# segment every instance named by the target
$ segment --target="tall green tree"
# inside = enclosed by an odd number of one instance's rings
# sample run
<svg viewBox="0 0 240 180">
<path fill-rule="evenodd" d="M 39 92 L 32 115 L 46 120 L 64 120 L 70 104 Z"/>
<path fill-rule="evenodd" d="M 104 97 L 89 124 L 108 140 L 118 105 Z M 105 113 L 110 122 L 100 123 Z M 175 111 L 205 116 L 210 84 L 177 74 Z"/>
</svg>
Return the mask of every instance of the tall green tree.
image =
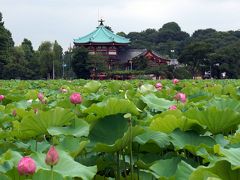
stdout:
<svg viewBox="0 0 240 180">
<path fill-rule="evenodd" d="M 32 57 L 33 59 L 34 52 L 33 47 L 31 41 L 25 38 L 24 38 L 23 42 L 21 44 L 22 50 L 23 48 L 25 58 L 27 61 L 31 61 Z"/>
<path fill-rule="evenodd" d="M 63 68 L 62 66 L 63 70 L 63 78 L 69 78 L 67 79 L 75 77 L 75 73 L 73 72 L 71 63 L 72 61 L 73 53 L 71 48 L 68 49 L 68 50 L 64 52 L 63 61 Z"/>
<path fill-rule="evenodd" d="M 44 78 L 48 79 L 53 78 L 53 72 L 54 58 L 53 47 L 51 42 L 47 41 L 45 41 L 39 46 L 38 51 L 39 55 L 40 67 L 41 76 Z"/>
<path fill-rule="evenodd" d="M 88 55 L 87 68 L 90 70 L 88 71 L 93 71 L 97 73 L 102 72 L 104 72 L 108 70 L 107 58 L 99 53 L 92 55 Z"/>
<path fill-rule="evenodd" d="M 10 53 L 14 45 L 14 44 L 10 31 L 8 30 L 4 27 L 4 23 L 2 19 L 2 14 L 0 11 L 0 78 L 3 78 L 2 74 L 4 70 L 4 65 L 5 65 L 9 62 L 10 58 Z"/>
<path fill-rule="evenodd" d="M 202 69 L 203 71 L 210 66 L 209 58 L 209 54 L 213 52 L 211 45 L 203 42 L 195 42 L 186 46 L 183 51 L 180 57 L 179 56 L 179 61 L 180 63 L 188 65 L 192 74 L 193 77 L 197 76 L 195 75 L 199 75 L 203 74 Z"/>
<path fill-rule="evenodd" d="M 147 67 L 148 63 L 148 59 L 143 56 L 138 56 L 140 57 L 134 58 L 132 63 L 134 63 L 132 65 L 134 70 L 145 70 Z"/>
<path fill-rule="evenodd" d="M 63 48 L 59 45 L 57 41 L 55 39 L 55 42 L 53 44 L 53 49 L 54 59 L 53 63 L 54 61 L 55 76 L 58 77 L 62 77 L 62 68 L 63 52 Z"/>
<path fill-rule="evenodd" d="M 77 78 L 81 78 L 86 79 L 90 77 L 90 71 L 88 67 L 87 68 L 88 62 L 88 50 L 86 48 L 82 47 L 75 47 L 73 50 L 73 52 L 71 64 L 73 70 L 76 75 Z"/>
<path fill-rule="evenodd" d="M 30 79 L 37 79 L 41 78 L 40 71 L 40 65 L 38 56 L 38 52 L 35 52 L 33 48 L 32 43 L 29 39 L 24 38 L 23 42 L 21 44 L 21 48 L 22 48 L 24 52 L 24 56 L 26 61 L 26 68 L 27 68 L 32 71 L 27 71 L 30 72 L 32 73 L 27 76 L 31 76 Z"/>
<path fill-rule="evenodd" d="M 27 61 L 25 58 L 25 54 L 24 51 L 21 46 L 16 46 L 18 47 L 14 47 L 11 52 L 11 57 L 8 63 L 4 66 L 3 75 L 4 79 L 32 79 L 33 71 L 27 67 L 28 62 Z"/>
<path fill-rule="evenodd" d="M 226 72 L 228 78 L 240 78 L 240 40 L 238 41 L 220 49 L 217 51 L 218 57 L 217 62 L 214 67 L 212 68 L 219 69 L 220 73 L 225 72 Z M 217 63 L 218 65 L 217 67 L 216 65 Z"/>
</svg>

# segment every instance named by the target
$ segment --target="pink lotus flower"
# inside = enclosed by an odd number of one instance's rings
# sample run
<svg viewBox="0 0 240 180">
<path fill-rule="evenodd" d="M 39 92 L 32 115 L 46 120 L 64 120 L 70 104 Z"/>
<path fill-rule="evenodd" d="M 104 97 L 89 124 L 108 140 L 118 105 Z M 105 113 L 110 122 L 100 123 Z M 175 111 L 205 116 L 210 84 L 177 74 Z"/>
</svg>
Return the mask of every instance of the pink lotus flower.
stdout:
<svg viewBox="0 0 240 180">
<path fill-rule="evenodd" d="M 51 146 L 49 150 L 46 155 L 45 162 L 47 165 L 53 166 L 57 164 L 59 160 L 59 156 L 57 151 L 56 150 L 54 146 Z"/>
<path fill-rule="evenodd" d="M 175 86 L 178 82 L 179 84 L 179 80 L 175 78 L 175 79 L 172 80 L 173 84 L 175 84 Z"/>
<path fill-rule="evenodd" d="M 156 82 L 155 87 L 157 90 L 161 90 L 162 88 L 162 84 L 161 83 L 157 83 Z"/>
<path fill-rule="evenodd" d="M 175 99 L 178 101 L 182 101 L 180 102 L 185 103 L 187 98 L 186 99 L 186 95 L 183 93 L 178 93 L 175 95 Z"/>
<path fill-rule="evenodd" d="M 169 107 L 169 110 L 176 110 L 177 108 L 177 106 L 175 105 L 173 105 Z"/>
<path fill-rule="evenodd" d="M 76 104 L 80 104 L 82 102 L 82 98 L 80 94 L 78 93 L 73 93 L 70 97 L 70 99 L 71 103 Z"/>
<path fill-rule="evenodd" d="M 43 93 L 38 93 L 38 99 L 42 102 L 44 100 L 44 96 Z"/>
<path fill-rule="evenodd" d="M 19 162 L 18 161 L 18 165 L 17 168 L 20 175 L 33 175 L 35 173 L 36 169 L 36 165 L 34 160 L 30 157 L 26 156 L 26 157 L 21 158 Z"/>
<path fill-rule="evenodd" d="M 4 95 L 0 95 L 0 102 L 4 100 L 3 99 L 6 97 Z"/>
</svg>

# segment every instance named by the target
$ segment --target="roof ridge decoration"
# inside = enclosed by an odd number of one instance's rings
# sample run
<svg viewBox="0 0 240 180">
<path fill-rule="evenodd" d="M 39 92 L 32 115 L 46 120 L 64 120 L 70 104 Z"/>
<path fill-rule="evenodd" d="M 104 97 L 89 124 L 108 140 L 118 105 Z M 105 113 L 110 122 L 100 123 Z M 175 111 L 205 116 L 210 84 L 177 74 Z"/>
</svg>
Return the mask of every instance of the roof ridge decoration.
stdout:
<svg viewBox="0 0 240 180">
<path fill-rule="evenodd" d="M 80 44 L 97 43 L 112 43 L 125 44 L 129 44 L 130 42 L 130 40 L 129 39 L 115 34 L 104 26 L 103 23 L 104 22 L 102 19 L 98 21 L 100 22 L 100 23 L 98 27 L 92 32 L 82 37 L 75 39 L 74 38 L 74 43 L 76 44 Z"/>
<path fill-rule="evenodd" d="M 103 25 L 104 20 L 102 18 L 97 22 L 100 22 L 100 25 Z"/>
</svg>

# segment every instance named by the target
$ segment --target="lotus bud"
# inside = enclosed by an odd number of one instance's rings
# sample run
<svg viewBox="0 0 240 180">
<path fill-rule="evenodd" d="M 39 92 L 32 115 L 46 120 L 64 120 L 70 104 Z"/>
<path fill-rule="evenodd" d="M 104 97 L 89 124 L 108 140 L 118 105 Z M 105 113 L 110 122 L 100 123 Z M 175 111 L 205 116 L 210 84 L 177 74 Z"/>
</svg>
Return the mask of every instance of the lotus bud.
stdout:
<svg viewBox="0 0 240 180">
<path fill-rule="evenodd" d="M 47 165 L 53 166 L 57 164 L 59 160 L 59 156 L 57 151 L 56 150 L 54 146 L 51 146 L 49 150 L 46 155 L 45 162 Z"/>
<path fill-rule="evenodd" d="M 63 88 L 61 88 L 60 91 L 62 93 L 67 93 L 69 91 L 67 89 Z"/>
<path fill-rule="evenodd" d="M 179 83 L 179 80 L 178 79 L 174 79 L 172 80 L 173 84 L 177 85 L 175 84 Z"/>
<path fill-rule="evenodd" d="M 38 93 L 38 97 L 39 101 L 43 102 L 42 101 L 44 100 L 44 96 L 43 93 Z"/>
<path fill-rule="evenodd" d="M 6 97 L 4 95 L 0 95 L 0 102 L 4 100 L 3 99 Z"/>
<path fill-rule="evenodd" d="M 44 98 L 41 102 L 43 104 L 47 104 L 47 99 Z"/>
<path fill-rule="evenodd" d="M 169 110 L 176 110 L 177 108 L 177 106 L 175 105 L 173 105 L 169 107 Z"/>
<path fill-rule="evenodd" d="M 71 103 L 76 104 L 80 104 L 82 102 L 82 98 L 80 94 L 78 93 L 73 93 L 70 97 L 70 99 Z"/>
<path fill-rule="evenodd" d="M 36 108 L 35 110 L 34 108 L 34 113 L 37 114 L 39 110 Z"/>
<path fill-rule="evenodd" d="M 162 88 L 162 84 L 161 83 L 157 83 L 156 82 L 155 87 L 157 90 L 161 90 Z"/>
<path fill-rule="evenodd" d="M 35 173 L 36 169 L 36 165 L 34 160 L 30 157 L 26 156 L 26 157 L 21 158 L 19 162 L 18 163 L 17 169 L 20 175 L 33 175 Z"/>
<path fill-rule="evenodd" d="M 175 99 L 178 101 L 182 101 L 180 102 L 185 103 L 187 98 L 186 99 L 186 95 L 183 93 L 177 93 L 175 97 Z"/>
<path fill-rule="evenodd" d="M 18 114 L 17 113 L 15 108 L 12 112 L 12 114 L 14 117 Z"/>
</svg>

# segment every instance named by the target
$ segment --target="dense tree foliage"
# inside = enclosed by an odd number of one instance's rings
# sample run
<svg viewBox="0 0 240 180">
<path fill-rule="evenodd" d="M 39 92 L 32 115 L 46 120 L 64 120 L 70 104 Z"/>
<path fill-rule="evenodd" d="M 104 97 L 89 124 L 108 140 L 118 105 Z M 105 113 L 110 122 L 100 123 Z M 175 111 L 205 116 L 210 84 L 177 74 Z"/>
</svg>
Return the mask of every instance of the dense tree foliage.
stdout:
<svg viewBox="0 0 240 180">
<path fill-rule="evenodd" d="M 54 75 L 57 79 L 58 78 L 62 77 L 62 61 L 63 51 L 61 46 L 55 41 L 54 43 L 46 41 L 39 46 L 38 50 L 34 51 L 32 44 L 30 40 L 25 38 L 22 43 L 18 46 L 14 47 L 14 43 L 12 39 L 11 34 L 4 26 L 4 22 L 2 20 L 2 15 L 0 12 L 0 78 L 7 79 L 32 79 L 53 78 Z"/>
<path fill-rule="evenodd" d="M 2 19 L 2 15 L 0 11 L 0 78 L 2 78 L 3 73 L 4 69 L 4 65 L 5 65 L 9 62 L 10 58 L 10 53 L 13 47 L 14 43 L 12 39 L 10 31 L 9 31 L 4 27 L 4 23 Z"/>
<path fill-rule="evenodd" d="M 89 54 L 88 56 L 88 60 L 87 67 L 90 71 L 93 71 L 97 73 L 104 72 L 108 70 L 108 66 L 106 57 L 98 53 L 99 54 L 92 54 L 94 55 Z"/>
<path fill-rule="evenodd" d="M 213 29 L 206 29 L 204 30 L 199 30 L 195 31 L 184 47 L 179 57 L 180 62 L 188 65 L 191 70 L 192 74 L 203 75 L 207 71 L 211 73 L 211 77 L 221 78 L 221 73 L 226 72 L 228 78 L 240 78 L 240 65 L 239 67 L 240 59 L 239 49 L 240 39 L 240 31 L 219 32 Z"/>
<path fill-rule="evenodd" d="M 240 65 L 239 67 L 240 59 L 239 51 L 240 37 L 240 31 L 229 31 L 225 32 L 217 31 L 213 29 L 207 29 L 197 30 L 190 36 L 185 32 L 182 31 L 178 24 L 174 22 L 170 22 L 163 25 L 159 30 L 153 29 L 147 29 L 141 32 L 131 32 L 127 34 L 123 32 L 118 33 L 118 34 L 131 39 L 131 47 L 136 48 L 142 48 L 151 49 L 166 57 L 176 59 L 182 64 L 181 69 L 174 72 L 179 72 L 174 76 L 183 77 L 189 77 L 189 73 L 191 73 L 192 77 L 197 76 L 204 76 L 205 72 L 210 73 L 210 76 L 216 78 L 221 78 L 221 73 L 226 72 L 226 77 L 231 78 L 240 78 Z M 179 74 L 181 72 L 184 74 Z"/>
<path fill-rule="evenodd" d="M 149 59 L 144 58 L 146 57 L 140 56 L 141 57 L 134 58 L 132 62 L 134 64 L 132 65 L 134 70 L 145 70 L 147 68 L 148 62 L 147 64 L 148 60 Z"/>
<path fill-rule="evenodd" d="M 87 49 L 86 49 L 82 47 L 77 47 L 73 49 L 73 55 L 71 63 L 72 68 L 77 77 L 77 78 L 81 78 L 86 79 L 90 77 L 90 72 L 88 68 L 87 69 L 88 53 Z"/>
<path fill-rule="evenodd" d="M 131 40 L 130 48 L 141 48 L 154 50 L 165 58 L 178 59 L 180 65 L 176 67 L 152 67 L 143 59 L 135 59 L 132 65 L 134 70 L 143 70 L 147 73 L 153 73 L 157 75 L 169 78 L 173 77 L 182 78 L 187 78 L 197 76 L 204 76 L 206 72 L 210 74 L 210 77 L 218 78 L 222 78 L 221 74 L 225 72 L 227 78 L 240 78 L 240 31 L 233 31 L 221 32 L 211 28 L 196 30 L 191 36 L 187 33 L 181 30 L 180 26 L 174 22 L 165 23 L 160 29 L 153 29 L 149 28 L 140 32 L 118 32 L 117 34 L 125 37 Z M 25 38 L 19 46 L 15 46 L 10 32 L 4 27 L 4 23 L 2 19 L 2 15 L 0 12 L 0 78 L 5 79 L 35 79 L 72 78 L 76 77 L 81 78 L 88 78 L 92 71 L 99 73 L 107 70 L 108 68 L 105 58 L 99 54 L 93 55 L 89 55 L 86 50 L 80 48 L 70 49 L 63 54 L 63 50 L 57 41 L 53 42 L 46 41 L 42 42 L 38 49 L 34 51 L 31 41 Z M 112 31 L 111 27 L 107 26 L 108 29 Z"/>
<path fill-rule="evenodd" d="M 96 73 L 103 72 L 107 71 L 108 67 L 107 62 L 107 58 L 100 54 L 95 54 L 93 55 L 89 54 L 87 49 L 83 47 L 75 47 L 73 50 L 72 58 L 71 63 L 72 68 L 77 77 L 80 78 L 86 79 L 89 78 L 91 73 Z"/>
<path fill-rule="evenodd" d="M 172 56 L 171 54 L 171 50 L 174 50 L 175 54 L 175 56 L 180 54 L 181 51 L 184 44 L 188 39 L 189 38 L 189 34 L 185 32 L 182 31 L 178 24 L 174 22 L 170 22 L 162 26 L 163 27 L 158 30 L 152 29 L 147 29 L 141 32 L 131 32 L 125 36 L 128 38 L 130 38 L 131 42 L 131 47 L 136 48 L 145 48 L 153 50 L 158 52 L 163 55 L 170 57 Z M 120 35 L 124 35 L 123 31 L 122 33 L 121 31 Z"/>
</svg>

